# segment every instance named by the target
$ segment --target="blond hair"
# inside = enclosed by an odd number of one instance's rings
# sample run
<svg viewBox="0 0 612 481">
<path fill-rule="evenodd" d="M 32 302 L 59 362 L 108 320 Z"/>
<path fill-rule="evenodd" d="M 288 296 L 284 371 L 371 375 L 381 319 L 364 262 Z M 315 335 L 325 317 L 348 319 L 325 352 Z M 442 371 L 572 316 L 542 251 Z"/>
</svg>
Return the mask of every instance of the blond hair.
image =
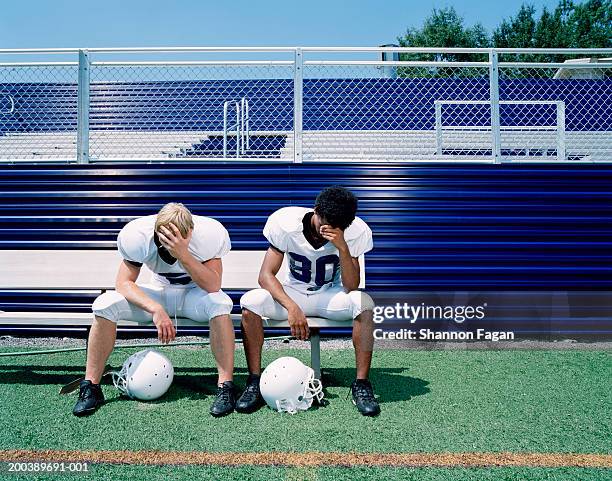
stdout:
<svg viewBox="0 0 612 481">
<path fill-rule="evenodd" d="M 158 232 L 161 226 L 168 227 L 169 224 L 174 224 L 180 232 L 183 238 L 187 238 L 189 231 L 193 229 L 194 225 L 192 215 L 188 208 L 181 203 L 172 203 L 165 204 L 158 213 L 155 224 L 155 231 Z"/>
</svg>

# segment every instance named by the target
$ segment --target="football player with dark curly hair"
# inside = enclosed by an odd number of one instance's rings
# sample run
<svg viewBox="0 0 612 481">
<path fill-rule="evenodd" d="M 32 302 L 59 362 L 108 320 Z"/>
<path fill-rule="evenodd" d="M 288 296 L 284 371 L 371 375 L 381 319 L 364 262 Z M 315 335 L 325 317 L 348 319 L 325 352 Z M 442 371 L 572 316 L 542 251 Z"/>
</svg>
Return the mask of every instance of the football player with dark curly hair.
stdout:
<svg viewBox="0 0 612 481">
<path fill-rule="evenodd" d="M 308 316 L 353 322 L 353 341 L 356 359 L 356 377 L 351 387 L 353 401 L 363 415 L 374 416 L 379 414 L 380 408 L 368 379 L 373 347 L 373 301 L 369 295 L 358 290 L 360 282 L 359 257 L 373 248 L 372 233 L 367 224 L 356 215 L 358 202 L 353 193 L 341 186 L 333 186 L 325 189 L 317 196 L 313 209 L 295 206 L 282 208 L 269 216 L 263 232 L 270 244 L 260 270 L 259 279 L 260 288 L 249 291 L 241 297 L 242 322 L 247 360 L 250 375 L 245 390 L 235 406 L 237 411 L 246 413 L 255 411 L 264 404 L 259 389 L 263 335 L 262 317 L 278 320 L 288 320 L 293 337 L 306 340 L 309 336 Z M 282 284 L 276 277 L 286 254 L 289 261 L 289 272 Z"/>
</svg>

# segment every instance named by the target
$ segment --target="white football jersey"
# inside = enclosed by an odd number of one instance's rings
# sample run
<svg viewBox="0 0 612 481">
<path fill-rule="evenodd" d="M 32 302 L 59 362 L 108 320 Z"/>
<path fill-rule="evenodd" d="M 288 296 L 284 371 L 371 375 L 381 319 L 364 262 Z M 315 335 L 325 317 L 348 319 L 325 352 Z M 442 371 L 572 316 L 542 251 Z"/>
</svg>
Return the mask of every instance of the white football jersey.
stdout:
<svg viewBox="0 0 612 481">
<path fill-rule="evenodd" d="M 304 293 L 312 293 L 334 286 L 341 286 L 341 279 L 339 253 L 333 243 L 329 242 L 317 249 L 305 238 L 303 231 L 303 219 L 306 214 L 314 210 L 302 207 L 284 207 L 270 215 L 264 228 L 263 233 L 272 246 L 286 254 L 288 258 L 289 268 L 287 276 L 283 283 L 292 287 Z M 356 217 L 349 227 L 344 231 L 344 236 L 352 257 L 357 258 L 373 248 L 372 231 L 362 219 Z"/>
<path fill-rule="evenodd" d="M 153 273 L 154 280 L 164 285 L 181 285 L 189 287 L 196 285 L 178 260 L 171 264 L 166 263 L 160 256 L 154 240 L 154 230 L 156 215 L 151 215 L 132 220 L 120 231 L 117 241 L 117 245 L 119 252 L 124 259 L 133 263 L 146 265 Z M 198 260 L 202 262 L 215 258 L 220 258 L 227 254 L 231 248 L 229 234 L 221 223 L 211 218 L 193 215 L 194 227 L 192 237 L 189 244 L 189 252 Z"/>
</svg>

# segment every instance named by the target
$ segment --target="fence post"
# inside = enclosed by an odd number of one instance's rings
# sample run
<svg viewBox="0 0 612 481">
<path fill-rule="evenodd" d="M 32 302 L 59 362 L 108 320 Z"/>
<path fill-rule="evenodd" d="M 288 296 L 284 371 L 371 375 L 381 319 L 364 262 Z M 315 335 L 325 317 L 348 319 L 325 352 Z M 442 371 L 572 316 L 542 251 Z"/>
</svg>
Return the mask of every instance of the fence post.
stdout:
<svg viewBox="0 0 612 481">
<path fill-rule="evenodd" d="M 441 156 L 443 152 L 442 145 L 442 104 L 438 101 L 434 101 L 435 111 L 435 119 L 436 141 L 436 155 Z"/>
<path fill-rule="evenodd" d="M 241 124 L 242 124 L 240 112 L 241 107 L 240 102 L 236 101 L 235 105 L 236 111 L 236 117 L 237 121 L 236 126 L 236 158 L 240 158 L 241 138 L 241 128 L 242 130 Z"/>
<path fill-rule="evenodd" d="M 566 149 L 565 126 L 565 102 L 561 101 L 556 102 L 557 112 L 557 135 L 558 139 L 557 150 L 557 161 L 566 161 Z"/>
<path fill-rule="evenodd" d="M 294 163 L 302 163 L 303 154 L 303 102 L 303 53 L 301 48 L 297 47 L 295 50 L 294 69 Z"/>
<path fill-rule="evenodd" d="M 501 163 L 501 144 L 500 121 L 499 90 L 499 78 L 498 53 L 492 48 L 489 53 L 490 73 L 490 90 L 491 112 L 492 153 L 492 158 L 495 163 Z"/>
<path fill-rule="evenodd" d="M 85 164 L 89 162 L 89 118 L 90 96 L 90 69 L 89 54 L 87 50 L 79 50 L 78 96 L 77 107 L 77 163 L 81 164 Z"/>
</svg>

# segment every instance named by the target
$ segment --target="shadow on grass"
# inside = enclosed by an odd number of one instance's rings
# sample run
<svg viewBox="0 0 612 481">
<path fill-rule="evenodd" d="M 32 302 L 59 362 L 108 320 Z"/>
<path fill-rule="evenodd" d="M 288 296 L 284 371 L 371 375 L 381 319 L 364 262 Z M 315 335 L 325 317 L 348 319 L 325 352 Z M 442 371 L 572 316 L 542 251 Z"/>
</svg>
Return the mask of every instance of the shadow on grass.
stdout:
<svg viewBox="0 0 612 481">
<path fill-rule="evenodd" d="M 166 394 L 158 400 L 146 402 L 149 404 L 165 404 L 183 399 L 196 400 L 212 399 L 216 393 L 217 383 L 217 369 L 209 368 L 204 369 L 198 368 L 199 374 L 180 374 L 183 372 L 190 372 L 195 370 L 191 368 L 175 368 L 175 374 L 172 385 Z M 246 368 L 237 370 L 245 373 L 235 373 L 235 381 L 239 394 L 246 383 L 247 375 Z M 106 404 L 121 401 L 129 401 L 129 397 L 117 395 L 116 397 L 107 399 Z"/>
<path fill-rule="evenodd" d="M 386 403 L 404 401 L 430 392 L 428 381 L 408 375 L 408 369 L 400 368 L 371 368 L 370 378 L 380 402 Z M 71 382 L 84 373 L 84 366 L 55 366 L 33 365 L 28 366 L 0 365 L 0 384 L 45 385 L 53 385 L 62 386 Z M 205 399 L 216 394 L 217 372 L 215 367 L 176 367 L 174 382 L 167 395 L 155 402 L 162 403 L 185 399 Z M 355 368 L 325 368 L 323 372 L 323 384 L 326 388 L 333 387 L 345 387 L 348 392 L 355 375 Z M 243 389 L 248 374 L 246 368 L 236 368 L 234 381 L 239 392 Z M 326 391 L 326 399 L 332 399 L 345 396 L 344 394 L 338 395 Z M 103 380 L 103 384 L 111 384 L 110 375 Z"/>
<path fill-rule="evenodd" d="M 156 405 L 161 408 L 181 400 L 212 402 L 216 393 L 217 373 L 215 367 L 177 367 L 175 371 L 175 376 L 169 391 L 160 399 L 142 404 L 140 409 L 155 409 Z M 422 379 L 409 376 L 406 368 L 372 368 L 370 376 L 378 399 L 383 404 L 407 401 L 416 396 L 425 395 L 430 392 L 429 382 Z M 49 369 L 49 366 L 0 366 L 0 385 L 19 385 L 60 387 L 74 380 L 76 376 L 82 375 L 83 367 L 78 366 L 61 369 Z M 335 399 L 344 400 L 347 396 L 350 400 L 350 386 L 356 373 L 352 366 L 345 368 L 325 368 L 323 375 L 324 388 L 343 388 L 340 393 L 325 389 L 325 404 L 320 406 L 314 405 L 312 409 L 326 408 L 327 404 Z M 139 402 L 123 396 L 117 391 L 113 389 L 114 394 L 107 395 L 105 404 L 130 403 Z M 246 383 L 247 373 L 246 369 L 242 368 L 235 373 L 235 382 L 239 394 Z M 76 401 L 77 391 L 64 397 L 57 393 L 58 399 L 72 398 Z M 106 385 L 112 385 L 109 375 L 102 382 Z M 41 368 L 37 372 L 36 367 Z"/>
<path fill-rule="evenodd" d="M 408 369 L 402 368 L 372 368 L 369 376 L 379 401 L 383 403 L 406 401 L 416 396 L 424 395 L 430 392 L 429 381 L 409 376 Z M 322 380 L 324 387 L 345 387 L 347 390 L 347 395 L 355 376 L 355 368 L 326 368 L 323 371 Z M 326 392 L 326 398 L 331 399 L 343 396 Z"/>
<path fill-rule="evenodd" d="M 173 382 L 166 394 L 160 398 L 156 400 L 145 402 L 149 405 L 158 405 L 175 402 L 182 399 L 195 400 L 203 400 L 209 398 L 213 392 L 214 384 L 212 386 L 203 376 L 185 375 L 175 375 Z M 116 396 L 107 399 L 105 403 L 106 405 L 118 402 L 135 402 L 128 397 L 117 392 Z"/>
<path fill-rule="evenodd" d="M 15 365 L 0 365 L 0 375 L 4 375 L 3 372 L 28 370 L 32 371 L 51 372 L 74 373 L 78 375 L 85 372 L 85 359 L 82 365 L 54 365 L 35 365 L 31 364 Z M 209 366 L 205 367 L 175 367 L 175 371 L 187 372 L 188 373 L 200 373 L 208 371 L 212 371 L 216 372 L 215 366 Z M 237 367 L 236 370 L 239 374 L 242 371 L 246 372 L 246 368 Z M 1 378 L 0 379 L 0 385 L 6 380 Z M 121 366 L 118 365 L 113 367 L 119 370 Z"/>
<path fill-rule="evenodd" d="M 192 372 L 192 368 L 175 368 L 175 376 L 172 385 L 167 395 L 159 400 L 172 401 L 184 398 L 195 399 L 203 399 L 216 394 L 217 386 L 217 373 L 216 369 L 212 368 L 199 369 L 201 375 L 187 374 L 180 374 L 184 372 Z M 234 382 L 240 394 L 245 384 L 248 374 L 247 369 L 237 368 L 234 373 Z"/>
<path fill-rule="evenodd" d="M 5 365 L 0 367 L 0 385 L 58 386 L 58 388 L 71 382 L 84 375 L 84 366 L 23 366 Z M 153 404 L 160 404 L 175 401 L 182 399 L 197 400 L 209 398 L 216 393 L 217 379 L 217 372 L 215 367 L 175 367 L 175 376 L 171 387 L 166 395 L 156 401 L 152 401 Z M 246 369 L 238 368 L 235 374 L 235 381 L 240 391 L 244 385 L 248 374 Z M 120 396 L 117 391 L 117 396 L 108 398 L 105 404 L 128 400 L 129 398 Z M 111 376 L 106 376 L 102 381 L 102 385 L 112 385 Z M 66 396 L 75 396 L 79 392 L 78 390 Z"/>
</svg>

